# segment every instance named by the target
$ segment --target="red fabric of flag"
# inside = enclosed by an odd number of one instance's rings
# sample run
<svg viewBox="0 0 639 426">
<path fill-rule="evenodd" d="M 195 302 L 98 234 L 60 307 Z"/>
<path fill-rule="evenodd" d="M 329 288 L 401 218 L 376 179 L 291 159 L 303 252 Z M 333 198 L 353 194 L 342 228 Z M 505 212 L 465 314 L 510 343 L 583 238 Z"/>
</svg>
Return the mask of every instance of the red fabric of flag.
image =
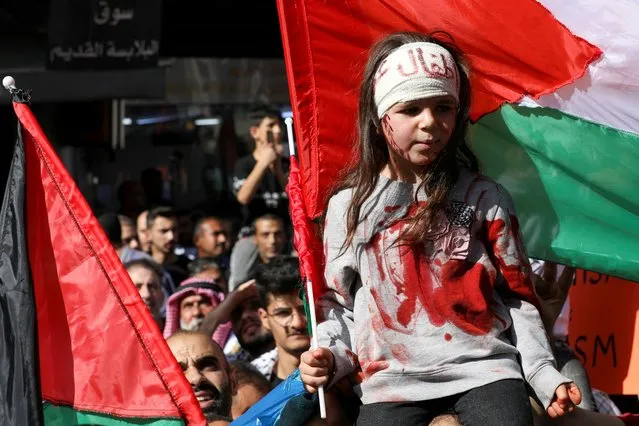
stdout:
<svg viewBox="0 0 639 426">
<path fill-rule="evenodd" d="M 319 266 L 321 265 L 322 253 L 318 237 L 315 233 L 313 224 L 309 222 L 305 209 L 304 202 L 300 180 L 300 172 L 298 163 L 295 156 L 290 156 L 290 163 L 289 178 L 287 186 L 287 191 L 289 199 L 289 208 L 294 231 L 294 244 L 297 251 L 300 264 L 300 268 L 302 277 L 312 282 L 314 294 L 321 294 L 323 287 L 323 278 L 320 272 Z"/>
<path fill-rule="evenodd" d="M 403 30 L 426 32 L 443 30 L 451 34 L 470 62 L 473 94 L 471 118 L 475 120 L 506 102 L 515 102 L 525 95 L 539 97 L 573 81 L 583 75 L 588 65 L 602 53 L 599 49 L 571 33 L 535 0 L 435 0 L 426 2 L 419 0 L 277 0 L 298 145 L 298 156 L 301 167 L 301 179 L 307 214 L 314 219 L 322 213 L 327 193 L 338 173 L 352 157 L 358 87 L 370 45 L 387 33 Z"/>
</svg>

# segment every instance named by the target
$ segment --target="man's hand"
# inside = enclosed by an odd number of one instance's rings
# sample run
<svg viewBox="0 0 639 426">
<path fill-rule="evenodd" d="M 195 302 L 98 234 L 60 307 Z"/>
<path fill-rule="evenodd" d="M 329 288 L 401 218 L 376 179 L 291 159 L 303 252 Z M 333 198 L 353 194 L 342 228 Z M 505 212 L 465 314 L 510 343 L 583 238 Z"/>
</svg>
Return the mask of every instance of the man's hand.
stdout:
<svg viewBox="0 0 639 426">
<path fill-rule="evenodd" d="M 547 261 L 544 264 L 543 270 L 541 275 L 535 274 L 532 276 L 535 289 L 542 305 L 542 316 L 547 332 L 551 333 L 554 324 L 560 313 L 567 298 L 575 273 L 575 268 L 566 266 L 559 279 L 556 278 L 557 270 L 557 263 Z"/>
<path fill-rule="evenodd" d="M 207 334 L 213 334 L 219 325 L 220 325 L 231 320 L 231 315 L 234 310 L 247 300 L 253 297 L 257 297 L 258 294 L 255 280 L 250 280 L 240 285 L 235 291 L 234 291 L 227 295 L 227 297 L 214 309 L 206 315 L 200 328 L 201 331 Z"/>
<path fill-rule="evenodd" d="M 279 157 L 278 153 L 273 144 L 266 144 L 255 151 L 255 155 L 257 162 L 265 166 L 274 166 L 276 161 Z"/>
<path fill-rule="evenodd" d="M 252 279 L 240 285 L 239 285 L 237 289 L 228 296 L 233 297 L 238 300 L 234 301 L 235 306 L 239 306 L 245 301 L 251 298 L 259 296 L 258 295 L 256 280 Z"/>
</svg>

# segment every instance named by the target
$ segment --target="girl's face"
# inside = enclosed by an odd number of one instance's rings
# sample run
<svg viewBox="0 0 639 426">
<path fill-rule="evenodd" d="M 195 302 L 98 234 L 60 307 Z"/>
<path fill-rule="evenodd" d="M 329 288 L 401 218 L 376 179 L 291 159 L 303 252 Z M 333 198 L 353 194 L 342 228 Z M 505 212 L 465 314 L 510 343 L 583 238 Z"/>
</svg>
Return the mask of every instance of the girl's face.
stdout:
<svg viewBox="0 0 639 426">
<path fill-rule="evenodd" d="M 395 164 L 402 168 L 421 168 L 433 162 L 448 143 L 456 124 L 457 103 L 452 96 L 439 96 L 395 104 L 382 118 L 382 127 L 385 138 L 390 149 L 391 158 Z"/>
</svg>

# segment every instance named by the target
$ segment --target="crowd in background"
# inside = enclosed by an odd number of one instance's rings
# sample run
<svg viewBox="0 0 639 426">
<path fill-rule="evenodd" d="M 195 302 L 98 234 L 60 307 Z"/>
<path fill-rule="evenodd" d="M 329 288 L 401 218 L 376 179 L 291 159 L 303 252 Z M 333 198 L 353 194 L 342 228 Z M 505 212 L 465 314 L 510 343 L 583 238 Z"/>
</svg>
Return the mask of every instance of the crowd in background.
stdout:
<svg viewBox="0 0 639 426">
<path fill-rule="evenodd" d="M 231 185 L 242 212 L 236 217 L 210 216 L 203 211 L 183 209 L 164 196 L 162 173 L 156 169 L 144 170 L 138 182 L 126 181 L 119 188 L 120 209 L 116 212 L 101 213 L 98 220 L 185 373 L 209 421 L 228 421 L 244 412 L 298 368 L 300 355 L 309 348 L 306 316 L 300 293 L 299 263 L 294 251 L 286 190 L 288 163 L 281 150 L 282 124 L 279 110 L 261 104 L 251 111 L 250 135 L 254 143 L 253 152 L 237 161 Z"/>
<path fill-rule="evenodd" d="M 190 383 L 201 406 L 209 421 L 222 424 L 240 416 L 298 368 L 301 355 L 310 347 L 305 310 L 300 295 L 299 263 L 292 245 L 292 232 L 285 189 L 289 164 L 281 151 L 282 123 L 278 110 L 260 106 L 253 111 L 250 134 L 254 142 L 253 153 L 237 161 L 232 186 L 243 215 L 236 217 L 215 217 L 203 212 L 184 210 L 163 198 L 161 173 L 153 168 L 144 172 L 139 183 L 127 182 L 120 189 L 121 209 L 117 212 L 101 214 L 98 219 Z M 585 371 L 566 343 L 568 307 L 547 319 L 547 328 L 554 331 L 560 370 L 578 383 L 584 397 L 580 408 L 594 410 L 612 402 L 603 393 L 591 391 Z M 551 282 L 567 289 L 572 276 L 551 265 L 532 262 L 541 284 Z M 333 404 L 332 414 L 341 416 L 338 425 L 350 416 L 349 407 L 340 411 Z M 440 424 L 458 424 L 453 415 L 435 419 Z M 548 293 L 546 299 L 566 296 Z M 607 413 L 619 414 L 613 404 Z M 340 401 L 350 404 L 351 395 Z"/>
</svg>

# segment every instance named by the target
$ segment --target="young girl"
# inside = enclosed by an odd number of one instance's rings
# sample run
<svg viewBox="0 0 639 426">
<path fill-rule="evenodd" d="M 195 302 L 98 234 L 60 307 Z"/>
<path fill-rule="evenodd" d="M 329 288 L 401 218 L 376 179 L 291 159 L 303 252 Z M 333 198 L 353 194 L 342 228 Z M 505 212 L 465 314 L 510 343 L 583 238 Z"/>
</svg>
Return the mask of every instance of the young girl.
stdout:
<svg viewBox="0 0 639 426">
<path fill-rule="evenodd" d="M 318 302 L 326 320 L 317 327 L 321 348 L 303 354 L 300 369 L 306 388 L 313 393 L 320 384 L 330 386 L 356 370 L 362 380 L 355 388 L 362 402 L 357 425 L 423 425 L 442 412 L 456 411 L 464 425 L 533 425 L 525 380 L 551 416 L 560 416 L 580 400 L 579 390 L 556 370 L 531 281 L 531 273 L 511 198 L 504 188 L 477 173 L 477 160 L 465 143 L 471 89 L 467 73 L 455 48 L 433 37 L 414 33 L 395 33 L 373 46 L 364 74 L 359 103 L 358 129 L 359 159 L 340 188 L 328 201 L 324 234 L 328 291 Z"/>
</svg>

